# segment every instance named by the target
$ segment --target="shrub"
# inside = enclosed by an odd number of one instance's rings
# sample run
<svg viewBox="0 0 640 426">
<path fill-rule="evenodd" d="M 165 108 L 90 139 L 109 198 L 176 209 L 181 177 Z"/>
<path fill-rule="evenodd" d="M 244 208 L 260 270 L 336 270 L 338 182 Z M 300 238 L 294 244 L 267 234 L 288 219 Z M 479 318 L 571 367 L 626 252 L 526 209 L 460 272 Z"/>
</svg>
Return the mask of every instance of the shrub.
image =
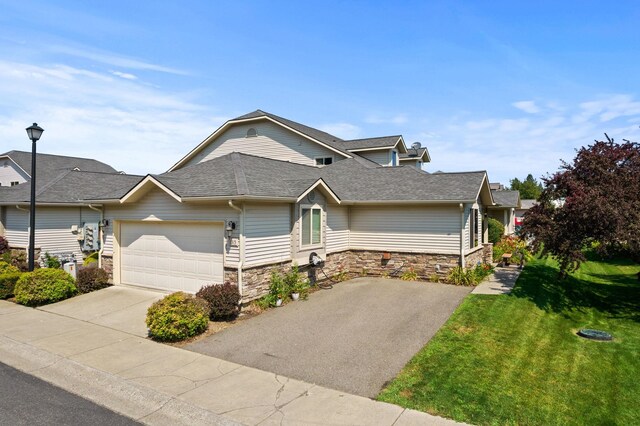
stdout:
<svg viewBox="0 0 640 426">
<path fill-rule="evenodd" d="M 239 313 L 240 309 L 238 304 L 241 298 L 240 294 L 236 285 L 227 282 L 221 285 L 211 285 L 203 286 L 196 294 L 196 296 L 206 301 L 210 312 L 210 319 L 214 320 L 223 319 L 228 319 L 236 317 Z"/>
<path fill-rule="evenodd" d="M 14 290 L 16 301 L 21 304 L 29 306 L 37 306 L 62 300 L 72 296 L 77 292 L 73 277 L 64 271 L 59 269 L 43 268 L 22 274 L 15 286 Z"/>
<path fill-rule="evenodd" d="M 493 268 L 491 265 L 487 264 L 478 264 L 473 270 L 475 279 L 473 280 L 477 283 L 479 283 L 485 278 L 492 273 L 493 273 Z"/>
<path fill-rule="evenodd" d="M 2 254 L 2 260 L 16 267 L 23 272 L 27 272 L 28 270 L 27 253 L 23 250 L 18 250 L 12 249 Z M 36 261 L 35 267 L 39 267 Z"/>
<path fill-rule="evenodd" d="M 98 263 L 99 252 L 95 251 L 97 252 L 93 252 L 86 257 L 83 262 L 83 266 L 91 266 Z"/>
<path fill-rule="evenodd" d="M 270 282 L 269 295 L 271 296 L 270 301 L 272 301 L 272 306 L 274 306 L 277 299 L 285 300 L 289 293 L 287 286 L 281 273 L 275 270 L 273 270 L 271 274 Z"/>
<path fill-rule="evenodd" d="M 9 251 L 9 245 L 8 240 L 4 237 L 0 236 L 0 255 L 4 254 L 4 253 Z"/>
<path fill-rule="evenodd" d="M 61 264 L 59 260 L 55 255 L 51 255 L 47 252 L 45 252 L 44 259 L 44 261 L 45 267 L 49 268 L 58 269 L 60 268 Z"/>
<path fill-rule="evenodd" d="M 464 285 L 466 286 L 473 285 L 475 281 L 474 272 L 472 269 L 465 269 L 460 266 L 456 266 L 456 267 L 450 270 L 447 279 L 448 282 L 457 285 Z"/>
<path fill-rule="evenodd" d="M 511 260 L 515 262 L 522 256 L 525 261 L 530 261 L 533 256 L 528 250 L 525 242 L 517 237 L 513 236 L 505 236 L 493 247 L 493 260 L 496 262 L 500 262 L 504 253 L 511 253 L 515 257 Z"/>
<path fill-rule="evenodd" d="M 284 275 L 283 279 L 285 287 L 285 291 L 288 296 L 293 293 L 298 293 L 302 299 L 306 299 L 308 296 L 308 291 L 310 286 L 309 281 L 301 276 L 299 269 L 297 264 L 293 264 L 291 270 Z"/>
<path fill-rule="evenodd" d="M 77 274 L 76 285 L 80 293 L 87 293 L 101 289 L 110 286 L 109 279 L 109 274 L 104 269 L 93 266 L 89 267 L 78 268 Z"/>
<path fill-rule="evenodd" d="M 149 329 L 149 336 L 155 339 L 163 341 L 176 341 L 185 339 L 194 336 L 203 332 L 208 328 L 208 322 L 209 312 L 205 301 L 182 292 L 177 292 L 167 296 L 156 302 L 148 309 L 146 319 L 146 324 Z"/>
<path fill-rule="evenodd" d="M 431 282 L 438 283 L 440 280 L 440 276 L 436 273 L 429 275 L 429 281 Z"/>
<path fill-rule="evenodd" d="M 418 279 L 418 275 L 413 268 L 408 269 L 410 270 L 404 272 L 401 276 L 400 278 L 401 280 L 410 281 L 414 281 Z"/>
<path fill-rule="evenodd" d="M 503 236 L 505 228 L 501 222 L 493 218 L 488 218 L 488 238 L 489 242 L 494 244 L 498 243 Z"/>
<path fill-rule="evenodd" d="M 17 281 L 21 277 L 21 272 L 15 267 L 5 262 L 0 261 L 0 299 L 4 299 L 13 295 L 14 293 L 14 288 Z"/>
</svg>

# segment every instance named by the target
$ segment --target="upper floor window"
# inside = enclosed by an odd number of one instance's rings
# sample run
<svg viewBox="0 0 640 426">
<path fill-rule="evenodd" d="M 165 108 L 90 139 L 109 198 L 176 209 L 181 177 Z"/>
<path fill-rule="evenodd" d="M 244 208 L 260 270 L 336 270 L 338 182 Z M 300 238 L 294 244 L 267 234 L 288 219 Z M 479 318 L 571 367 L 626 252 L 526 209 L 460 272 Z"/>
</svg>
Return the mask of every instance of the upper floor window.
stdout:
<svg viewBox="0 0 640 426">
<path fill-rule="evenodd" d="M 398 164 L 398 152 L 394 150 L 392 150 L 391 155 L 391 166 L 397 166 Z"/>
<path fill-rule="evenodd" d="M 328 165 L 332 164 L 333 160 L 333 157 L 316 157 L 315 160 L 317 166 L 321 166 Z"/>
<path fill-rule="evenodd" d="M 321 230 L 322 210 L 319 206 L 307 207 L 303 206 L 301 209 L 301 247 L 321 244 Z"/>
<path fill-rule="evenodd" d="M 258 134 L 256 129 L 254 128 L 250 128 L 247 130 L 246 137 L 257 137 Z"/>
</svg>

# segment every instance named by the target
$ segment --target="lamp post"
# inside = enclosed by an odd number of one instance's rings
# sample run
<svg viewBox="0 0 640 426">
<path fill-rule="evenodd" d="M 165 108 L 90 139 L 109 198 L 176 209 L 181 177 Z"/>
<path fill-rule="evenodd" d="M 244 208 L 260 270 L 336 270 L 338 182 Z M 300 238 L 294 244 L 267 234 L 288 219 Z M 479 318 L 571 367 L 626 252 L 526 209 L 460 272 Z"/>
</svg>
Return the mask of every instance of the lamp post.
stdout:
<svg viewBox="0 0 640 426">
<path fill-rule="evenodd" d="M 36 205 L 35 201 L 36 197 L 36 143 L 40 138 L 44 130 L 35 123 L 27 128 L 26 129 L 29 138 L 32 142 L 31 169 L 31 185 L 30 208 L 29 248 L 28 259 L 28 267 L 29 271 L 33 271 L 34 267 L 35 251 L 35 209 Z"/>
</svg>

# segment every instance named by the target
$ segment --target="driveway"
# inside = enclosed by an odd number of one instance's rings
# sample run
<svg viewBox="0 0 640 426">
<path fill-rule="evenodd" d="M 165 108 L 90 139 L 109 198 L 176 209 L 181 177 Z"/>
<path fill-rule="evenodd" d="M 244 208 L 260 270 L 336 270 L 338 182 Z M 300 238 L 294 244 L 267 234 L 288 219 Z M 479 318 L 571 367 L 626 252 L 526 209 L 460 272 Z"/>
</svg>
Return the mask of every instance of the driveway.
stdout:
<svg viewBox="0 0 640 426">
<path fill-rule="evenodd" d="M 368 397 L 375 397 L 387 381 L 393 379 L 414 354 L 428 342 L 472 288 L 430 283 L 368 278 L 359 278 L 335 285 L 333 289 L 316 292 L 306 301 L 295 302 L 269 311 L 185 347 L 190 350 L 270 372 L 346 392 Z"/>
<path fill-rule="evenodd" d="M 101 290 L 81 295 L 56 303 L 37 308 L 44 311 L 82 320 L 90 323 L 107 327 L 141 337 L 147 337 L 147 328 L 145 322 L 147 309 L 152 304 L 168 294 L 151 290 L 116 286 L 112 286 Z"/>
</svg>

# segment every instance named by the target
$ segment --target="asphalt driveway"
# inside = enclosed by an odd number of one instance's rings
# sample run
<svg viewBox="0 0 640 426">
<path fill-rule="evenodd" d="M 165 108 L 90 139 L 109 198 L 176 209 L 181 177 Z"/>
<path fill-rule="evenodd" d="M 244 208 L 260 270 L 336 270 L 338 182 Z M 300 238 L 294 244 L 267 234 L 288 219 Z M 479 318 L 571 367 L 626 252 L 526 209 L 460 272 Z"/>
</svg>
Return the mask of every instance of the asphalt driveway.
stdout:
<svg viewBox="0 0 640 426">
<path fill-rule="evenodd" d="M 375 397 L 387 381 L 393 379 L 414 354 L 428 342 L 472 288 L 430 283 L 368 278 L 359 278 L 335 285 L 333 289 L 316 292 L 306 301 L 298 301 L 269 311 L 184 347 L 186 349 L 293 378 L 335 389 L 368 397 Z"/>
</svg>

